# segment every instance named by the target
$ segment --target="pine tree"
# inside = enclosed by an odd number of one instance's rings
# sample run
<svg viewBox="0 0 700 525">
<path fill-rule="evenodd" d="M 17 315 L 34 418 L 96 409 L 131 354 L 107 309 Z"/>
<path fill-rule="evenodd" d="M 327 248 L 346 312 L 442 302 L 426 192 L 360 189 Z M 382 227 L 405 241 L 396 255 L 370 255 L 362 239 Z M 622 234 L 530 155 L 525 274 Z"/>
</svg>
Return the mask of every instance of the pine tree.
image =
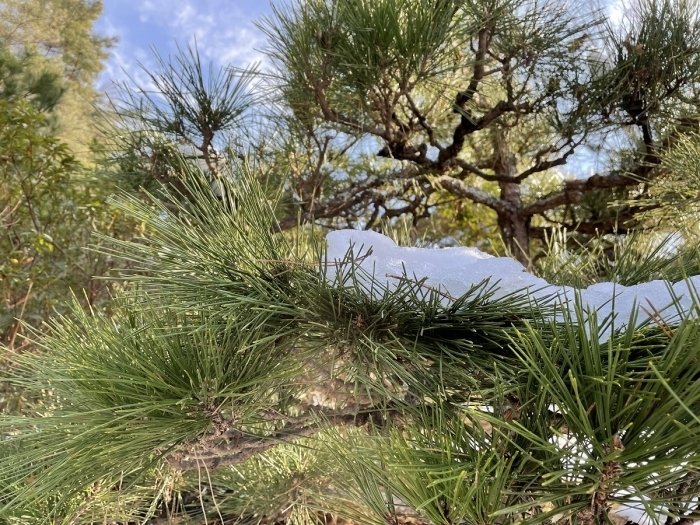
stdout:
<svg viewBox="0 0 700 525">
<path fill-rule="evenodd" d="M 96 136 L 96 115 L 94 106 L 99 102 L 95 83 L 107 56 L 107 50 L 115 43 L 113 38 L 97 34 L 93 26 L 102 12 L 102 1 L 96 0 L 1 0 L 0 5 L 0 44 L 7 46 L 15 53 L 31 55 L 32 61 L 24 65 L 30 71 L 50 74 L 60 80 L 63 92 L 56 109 L 59 137 L 72 148 L 73 153 L 83 160 L 90 158 L 89 141 Z"/>
<path fill-rule="evenodd" d="M 291 2 L 278 7 L 261 26 L 269 38 L 268 55 L 274 67 L 271 75 L 283 101 L 318 144 L 318 155 L 344 147 L 351 137 L 358 145 L 351 155 L 364 161 L 356 170 L 342 170 L 343 178 L 322 177 L 310 162 L 304 177 L 293 186 L 299 214 L 304 220 L 328 223 L 346 221 L 357 226 L 376 226 L 383 220 L 407 215 L 416 223 L 457 202 L 488 209 L 495 217 L 505 244 L 520 261 L 531 263 L 530 241 L 545 238 L 553 227 L 564 226 L 583 235 L 624 232 L 638 226 L 638 214 L 650 209 L 638 201 L 650 183 L 664 177 L 663 154 L 677 136 L 698 128 L 698 83 L 700 79 L 700 10 L 696 0 L 642 0 L 626 3 L 621 23 L 610 21 L 589 2 L 518 0 L 385 0 L 361 2 L 315 0 Z M 570 165 L 583 163 L 590 168 L 564 171 Z M 610 211 L 610 202 L 626 202 Z M 556 183 L 543 185 L 547 176 Z"/>
<path fill-rule="evenodd" d="M 611 318 L 558 313 L 522 292 L 495 299 L 493 282 L 478 285 L 455 299 L 406 274 L 390 289 L 378 279 L 369 291 L 360 246 L 343 261 L 326 261 L 322 244 L 278 232 L 272 204 L 248 167 L 239 164 L 227 177 L 226 199 L 214 197 L 203 174 L 187 173 L 187 206 L 178 194 L 144 200 L 124 197 L 117 206 L 145 225 L 148 236 L 114 243 L 107 253 L 130 261 L 129 285 L 108 314 L 77 308 L 52 323 L 40 343 L 47 351 L 40 355 L 19 355 L 11 380 L 38 398 L 33 415 L 3 418 L 0 446 L 0 514 L 10 523 L 77 523 L 145 521 L 160 523 L 233 521 L 311 523 L 343 517 L 362 523 L 398 523 L 407 519 L 426 524 L 493 523 L 601 523 L 646 512 L 654 522 L 684 524 L 697 519 L 700 490 L 700 380 L 698 303 L 674 320 L 657 315 L 640 327 L 633 322 L 609 335 Z M 626 275 L 628 285 L 657 276 L 659 254 L 652 254 Z"/>
<path fill-rule="evenodd" d="M 223 175 L 221 163 L 226 160 L 226 151 L 232 151 L 242 159 L 256 139 L 248 139 L 247 135 L 255 135 L 249 125 L 250 111 L 258 99 L 255 89 L 255 68 L 240 70 L 228 67 L 215 68 L 203 62 L 196 46 L 179 49 L 174 57 L 165 58 L 155 54 L 156 68 L 141 68 L 149 86 L 140 85 L 133 79 L 120 86 L 120 96 L 113 100 L 104 115 L 106 148 L 123 182 L 133 187 L 157 188 L 160 182 L 177 187 L 180 179 L 180 164 L 184 159 L 197 165 L 207 173 L 214 191 L 220 191 L 219 182 Z"/>
<path fill-rule="evenodd" d="M 362 262 L 371 255 L 358 245 L 338 260 L 330 258 L 318 230 L 285 228 L 290 221 L 269 182 L 268 163 L 223 146 L 219 132 L 234 129 L 251 104 L 247 77 L 204 69 L 194 53 L 182 63 L 165 63 L 165 76 L 153 76 L 171 98 L 132 99 L 145 114 L 129 114 L 146 125 L 145 152 L 167 146 L 167 167 L 176 183 L 116 199 L 115 210 L 141 227 L 126 239 L 99 238 L 94 248 L 104 260 L 124 262 L 119 291 L 107 309 L 84 309 L 78 301 L 30 337 L 44 352 L 9 354 L 13 365 L 3 377 L 29 401 L 22 414 L 0 417 L 0 519 L 8 523 L 330 523 L 344 518 L 359 523 L 473 524 L 646 522 L 685 525 L 700 519 L 700 331 L 698 294 L 674 297 L 675 317 L 642 303 L 645 323 L 589 312 L 583 302 L 565 310 L 524 290 L 499 295 L 498 273 L 455 296 L 396 266 L 396 275 L 372 277 Z M 691 222 L 661 213 L 666 203 L 697 219 L 696 135 L 674 129 L 657 160 L 664 168 L 646 197 L 652 236 L 660 225 L 686 228 L 686 241 L 672 253 L 644 232 L 623 240 L 601 238 L 574 251 L 564 232 L 549 237 L 548 253 L 533 266 L 549 281 L 581 288 L 603 280 L 631 286 L 658 278 L 675 282 L 700 273 L 700 251 Z M 437 76 L 450 61 L 453 41 L 446 38 L 454 2 L 344 2 L 345 14 L 370 14 L 384 23 L 407 5 L 425 8 L 411 13 L 413 36 L 428 47 L 440 41 L 438 61 L 426 63 Z M 316 135 L 318 116 L 302 104 L 283 116 L 294 135 L 284 145 L 291 158 L 297 137 L 331 155 L 329 135 Z M 336 36 L 323 30 L 293 33 L 323 47 Z M 513 3 L 496 3 L 510 30 L 519 27 Z M 193 143 L 200 165 L 178 155 L 181 141 Z M 316 199 L 324 173 L 317 170 L 304 191 Z M 357 32 L 354 44 L 384 36 L 396 45 L 395 35 Z M 348 80 L 361 84 L 377 78 L 361 67 Z M 177 97 L 183 81 L 197 94 L 194 102 Z M 335 3 L 309 1 L 303 5 L 322 11 Z M 324 169 L 324 155 L 300 160 Z M 454 118 L 479 109 L 467 101 Z M 208 92 L 213 79 L 228 95 Z M 481 2 L 464 2 L 459 9 L 483 7 Z M 358 17 L 357 28 L 373 27 Z M 638 113 L 632 126 L 645 127 Z M 221 184 L 212 192 L 212 176 Z M 359 50 L 382 50 L 375 44 Z"/>
</svg>

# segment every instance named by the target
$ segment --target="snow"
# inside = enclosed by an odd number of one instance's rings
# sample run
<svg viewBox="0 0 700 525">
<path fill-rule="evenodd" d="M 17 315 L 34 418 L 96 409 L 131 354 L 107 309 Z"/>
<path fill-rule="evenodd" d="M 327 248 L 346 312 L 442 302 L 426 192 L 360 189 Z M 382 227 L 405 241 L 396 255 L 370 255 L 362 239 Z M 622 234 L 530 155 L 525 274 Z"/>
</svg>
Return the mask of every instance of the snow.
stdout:
<svg viewBox="0 0 700 525">
<path fill-rule="evenodd" d="M 625 502 L 615 503 L 612 507 L 612 513 L 626 519 L 639 525 L 654 525 L 658 523 L 665 523 L 667 518 L 670 514 L 669 510 L 665 505 L 661 505 L 647 497 L 642 495 L 635 494 L 633 489 L 628 490 L 622 489 L 615 494 L 615 498 L 620 499 L 624 498 Z M 697 507 L 700 502 L 700 497 L 695 496 L 691 498 L 684 504 L 685 510 L 681 510 L 682 515 Z M 693 523 L 700 523 L 696 519 Z"/>
<path fill-rule="evenodd" d="M 698 295 L 700 288 L 700 276 L 694 276 L 674 284 L 658 280 L 626 287 L 612 282 L 601 282 L 583 289 L 554 285 L 527 272 L 521 264 L 512 258 L 491 256 L 475 248 L 414 248 L 400 247 L 388 237 L 372 231 L 340 230 L 327 234 L 327 250 L 324 270 L 327 281 L 331 283 L 343 282 L 345 286 L 360 286 L 369 296 L 380 298 L 386 290 L 395 290 L 403 280 L 421 281 L 427 296 L 437 289 L 443 303 L 447 305 L 474 287 L 483 284 L 486 279 L 493 292 L 492 300 L 518 292 L 526 292 L 535 303 L 565 309 L 577 320 L 576 300 L 579 300 L 585 315 L 596 315 L 599 322 L 609 318 L 613 322 L 599 334 L 601 341 L 607 339 L 615 329 L 621 329 L 633 320 L 638 327 L 652 320 L 661 323 L 672 323 L 687 315 L 696 316 L 700 310 Z M 614 505 L 611 513 L 642 525 L 663 522 L 668 511 L 665 507 L 655 507 L 646 499 L 626 490 L 622 490 L 613 495 L 626 501 Z M 556 443 L 573 451 L 572 461 L 576 461 L 576 455 L 586 454 L 583 449 L 574 447 L 560 436 Z M 653 511 L 654 518 L 648 514 L 649 509 Z M 352 271 L 354 279 L 348 279 Z"/>
<path fill-rule="evenodd" d="M 352 267 L 356 282 L 345 281 L 347 286 L 359 285 L 367 294 L 377 297 L 383 295 L 383 288 L 394 291 L 402 280 L 422 281 L 427 295 L 432 291 L 439 291 L 443 304 L 449 304 L 474 287 L 487 281 L 492 290 L 492 300 L 516 293 L 526 293 L 536 304 L 564 308 L 577 320 L 575 305 L 578 296 L 585 315 L 596 315 L 599 323 L 608 318 L 612 321 L 600 338 L 607 339 L 614 330 L 624 328 L 633 318 L 636 326 L 641 326 L 650 321 L 672 323 L 685 314 L 696 315 L 699 305 L 700 275 L 673 284 L 666 281 L 658 280 L 627 287 L 611 282 L 598 283 L 583 289 L 554 285 L 529 273 L 521 264 L 512 258 L 491 256 L 475 248 L 456 247 L 444 248 L 422 248 L 400 247 L 391 239 L 377 232 L 352 230 L 339 230 L 327 234 L 326 278 L 329 282 L 348 276 Z"/>
<path fill-rule="evenodd" d="M 617 496 L 627 496 L 625 503 L 618 504 L 613 506 L 613 513 L 619 516 L 639 525 L 652 525 L 665 522 L 665 518 L 668 513 L 668 509 L 664 506 L 656 508 L 654 506 L 648 497 L 635 495 L 626 490 L 622 490 L 617 493 Z M 655 513 L 655 519 L 648 514 L 647 509 L 654 509 Z"/>
</svg>

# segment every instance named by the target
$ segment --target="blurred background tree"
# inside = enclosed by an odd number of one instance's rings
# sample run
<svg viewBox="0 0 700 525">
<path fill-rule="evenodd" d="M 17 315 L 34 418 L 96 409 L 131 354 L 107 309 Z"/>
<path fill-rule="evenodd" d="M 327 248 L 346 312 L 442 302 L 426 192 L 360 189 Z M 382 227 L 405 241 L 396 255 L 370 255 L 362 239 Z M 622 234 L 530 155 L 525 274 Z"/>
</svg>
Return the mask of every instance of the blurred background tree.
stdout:
<svg viewBox="0 0 700 525">
<path fill-rule="evenodd" d="M 83 160 L 89 159 L 91 140 L 96 137 L 96 113 L 95 106 L 100 97 L 95 85 L 97 75 L 101 72 L 110 47 L 114 42 L 113 38 L 99 35 L 94 31 L 94 25 L 102 11 L 102 0 L 1 0 L 0 5 L 0 42 L 16 55 L 26 55 L 31 57 L 31 63 L 25 64 L 25 69 L 37 71 L 59 78 L 64 93 L 54 108 L 59 138 L 69 146 L 74 155 Z"/>
<path fill-rule="evenodd" d="M 37 349 L 27 338 L 28 331 L 68 308 L 67 301 L 74 292 L 82 304 L 98 307 L 107 302 L 109 283 L 99 280 L 113 264 L 107 257 L 87 250 L 89 244 L 99 246 L 96 232 L 120 236 L 134 231 L 132 225 L 106 203 L 116 188 L 113 180 L 96 170 L 98 159 L 91 144 L 96 128 L 94 103 L 97 99 L 94 81 L 102 66 L 105 46 L 110 40 L 92 35 L 92 26 L 101 9 L 99 2 L 0 2 L 0 255 L 0 343 L 7 347 L 2 366 L 11 367 L 12 353 Z M 10 411 L 19 410 L 24 401 L 20 392 L 4 389 L 0 399 L 0 408 Z"/>
<path fill-rule="evenodd" d="M 0 265 L 0 279 L 2 283 L 2 310 L 0 314 L 0 339 L 12 349 L 24 342 L 18 335 L 27 335 L 20 323 L 24 322 L 36 327 L 44 320 L 64 310 L 71 290 L 80 295 L 85 291 L 84 301 L 94 305 L 106 299 L 106 283 L 98 279 L 112 265 L 107 258 L 85 249 L 90 244 L 100 244 L 93 234 L 100 232 L 120 236 L 122 225 L 119 214 L 109 208 L 105 200 L 115 189 L 108 181 L 95 175 L 76 160 L 68 147 L 53 135 L 47 118 L 30 102 L 21 98 L 0 99 L 0 228 L 0 251 L 3 255 Z"/>
</svg>

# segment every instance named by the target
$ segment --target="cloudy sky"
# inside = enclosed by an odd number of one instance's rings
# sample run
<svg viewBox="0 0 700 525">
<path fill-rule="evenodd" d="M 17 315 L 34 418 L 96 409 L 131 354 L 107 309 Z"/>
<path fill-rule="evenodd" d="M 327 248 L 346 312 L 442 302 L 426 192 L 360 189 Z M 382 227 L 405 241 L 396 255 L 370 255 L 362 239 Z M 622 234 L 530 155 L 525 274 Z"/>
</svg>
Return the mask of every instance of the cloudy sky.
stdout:
<svg viewBox="0 0 700 525">
<path fill-rule="evenodd" d="M 196 41 L 202 57 L 220 65 L 229 64 L 243 66 L 261 59 L 260 49 L 264 44 L 263 36 L 254 24 L 255 20 L 270 13 L 269 0 L 104 0 L 104 12 L 96 27 L 100 33 L 118 38 L 99 83 L 101 88 L 109 91 L 111 82 L 131 77 L 136 79 L 143 78 L 138 67 L 138 62 L 147 66 L 153 62 L 152 47 L 165 57 L 174 52 L 178 44 L 182 46 Z"/>
</svg>

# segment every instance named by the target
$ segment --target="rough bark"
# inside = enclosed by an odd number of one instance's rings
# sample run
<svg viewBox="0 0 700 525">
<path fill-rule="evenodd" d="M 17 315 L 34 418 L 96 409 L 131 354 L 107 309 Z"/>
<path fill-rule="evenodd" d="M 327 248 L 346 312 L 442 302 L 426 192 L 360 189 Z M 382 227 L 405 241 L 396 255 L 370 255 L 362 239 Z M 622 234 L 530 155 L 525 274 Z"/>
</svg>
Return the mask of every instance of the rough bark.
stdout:
<svg viewBox="0 0 700 525">
<path fill-rule="evenodd" d="M 523 206 L 521 194 L 521 183 L 517 179 L 517 159 L 508 146 L 508 140 L 504 133 L 495 131 L 493 140 L 494 148 L 494 160 L 493 165 L 495 174 L 499 177 L 500 199 L 508 205 L 497 211 L 498 223 L 502 237 L 512 256 L 528 268 L 530 264 L 529 249 L 529 225 L 531 216 L 523 213 Z"/>
</svg>

